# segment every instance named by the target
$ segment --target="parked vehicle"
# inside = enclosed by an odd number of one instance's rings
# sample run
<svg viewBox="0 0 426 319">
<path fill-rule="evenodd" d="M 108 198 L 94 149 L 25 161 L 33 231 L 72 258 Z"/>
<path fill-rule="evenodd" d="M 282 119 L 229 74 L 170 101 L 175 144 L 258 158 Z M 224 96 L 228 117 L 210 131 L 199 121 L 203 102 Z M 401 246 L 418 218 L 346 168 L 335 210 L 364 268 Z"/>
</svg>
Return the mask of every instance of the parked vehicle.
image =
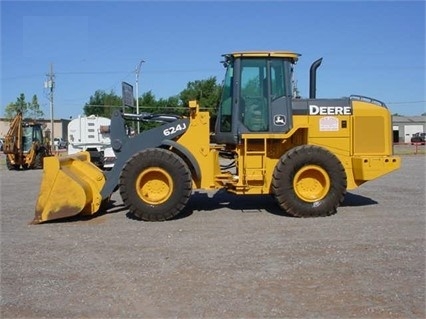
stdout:
<svg viewBox="0 0 426 319">
<path fill-rule="evenodd" d="M 69 143 L 68 148 L 68 154 L 71 155 L 83 151 L 88 151 L 90 154 L 91 162 L 103 169 L 110 169 L 114 166 L 115 156 L 114 152 L 111 146 L 110 131 L 110 126 L 111 120 L 107 118 L 93 115 L 88 116 L 80 116 L 77 118 L 72 120 L 68 125 L 68 139 Z"/>
<path fill-rule="evenodd" d="M 412 145 L 417 144 L 425 145 L 426 135 L 426 133 L 422 132 L 414 133 L 411 139 L 411 143 Z"/>
<path fill-rule="evenodd" d="M 68 144 L 66 141 L 61 138 L 54 138 L 54 146 L 59 149 L 65 149 L 67 148 L 67 144 Z"/>
<path fill-rule="evenodd" d="M 43 169 L 43 161 L 45 157 L 52 156 L 50 146 L 47 138 L 43 134 L 43 124 L 32 121 L 24 121 L 22 113 L 20 111 L 10 123 L 10 127 L 5 137 L 2 146 L 3 153 L 6 154 L 6 165 L 9 170 L 17 170 L 21 168 L 26 169 Z"/>
</svg>

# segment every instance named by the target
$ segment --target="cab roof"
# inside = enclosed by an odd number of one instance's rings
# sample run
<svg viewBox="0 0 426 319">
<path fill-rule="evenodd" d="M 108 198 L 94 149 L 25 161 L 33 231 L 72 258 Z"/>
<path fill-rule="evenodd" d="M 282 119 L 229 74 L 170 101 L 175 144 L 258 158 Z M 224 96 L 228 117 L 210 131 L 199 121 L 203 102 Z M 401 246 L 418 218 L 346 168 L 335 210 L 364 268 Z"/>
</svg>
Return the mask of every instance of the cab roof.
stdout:
<svg viewBox="0 0 426 319">
<path fill-rule="evenodd" d="M 224 56 L 228 58 L 251 57 L 273 57 L 286 58 L 290 59 L 293 63 L 297 62 L 298 58 L 299 58 L 300 54 L 294 52 L 288 51 L 239 51 L 237 52 L 233 52 L 228 54 L 224 54 Z"/>
</svg>

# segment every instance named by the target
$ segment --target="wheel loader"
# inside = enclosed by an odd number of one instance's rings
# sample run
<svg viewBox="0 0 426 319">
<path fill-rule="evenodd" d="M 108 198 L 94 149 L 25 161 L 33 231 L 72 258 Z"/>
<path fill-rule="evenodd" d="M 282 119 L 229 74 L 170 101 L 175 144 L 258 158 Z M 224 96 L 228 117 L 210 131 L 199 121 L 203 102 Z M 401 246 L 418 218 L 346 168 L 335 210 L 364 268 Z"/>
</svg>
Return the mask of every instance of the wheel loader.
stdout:
<svg viewBox="0 0 426 319">
<path fill-rule="evenodd" d="M 23 118 L 22 112 L 18 112 L 11 122 L 9 129 L 5 137 L 5 141 L 3 147 L 3 153 L 6 154 L 6 165 L 9 170 L 30 169 L 43 169 L 43 159 L 47 156 L 52 156 L 51 152 L 51 148 L 43 134 L 43 124 L 32 121 L 24 121 Z"/>
<path fill-rule="evenodd" d="M 184 209 L 193 191 L 222 189 L 238 195 L 270 194 L 275 198 L 278 206 L 289 215 L 300 217 L 317 217 L 335 214 L 347 191 L 400 168 L 400 158 L 393 155 L 391 115 L 385 104 L 375 99 L 357 95 L 344 98 L 316 99 L 316 70 L 323 59 L 316 60 L 310 68 L 310 94 L 307 100 L 294 96 L 292 84 L 293 68 L 300 55 L 289 51 L 259 52 L 233 52 L 223 55 L 226 72 L 214 133 L 210 134 L 210 113 L 201 110 L 196 100 L 189 103 L 189 117 L 162 117 L 163 124 L 133 137 L 127 136 L 125 128 L 126 114 L 120 111 L 113 113 L 110 130 L 112 145 L 116 158 L 112 171 L 104 172 L 93 165 L 86 151 L 71 156 L 46 158 L 33 224 L 80 214 L 87 215 L 96 214 L 114 191 L 119 191 L 124 203 L 137 219 L 148 221 L 165 221 L 173 218 Z M 135 115 L 142 121 L 151 116 Z"/>
</svg>

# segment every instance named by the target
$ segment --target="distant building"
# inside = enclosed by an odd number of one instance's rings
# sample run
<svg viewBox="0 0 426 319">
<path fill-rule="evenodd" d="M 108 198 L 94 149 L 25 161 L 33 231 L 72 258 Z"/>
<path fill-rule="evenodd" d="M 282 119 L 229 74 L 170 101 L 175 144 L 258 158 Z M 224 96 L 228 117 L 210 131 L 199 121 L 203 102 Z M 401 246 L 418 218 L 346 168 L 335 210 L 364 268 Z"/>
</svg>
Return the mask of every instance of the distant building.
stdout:
<svg viewBox="0 0 426 319">
<path fill-rule="evenodd" d="M 414 133 L 421 132 L 426 132 L 426 116 L 393 116 L 393 139 L 394 143 L 410 143 L 411 138 Z"/>
<path fill-rule="evenodd" d="M 67 139 L 68 131 L 68 123 L 71 121 L 68 119 L 57 119 L 59 120 L 54 120 L 54 137 L 57 138 L 61 138 L 65 140 Z M 9 129 L 11 121 L 11 119 L 1 118 L 0 119 L 0 137 L 4 137 L 7 133 Z M 51 131 L 51 123 L 50 119 L 37 119 L 37 122 L 40 123 L 45 124 L 44 127 L 44 131 L 48 130 Z"/>
</svg>

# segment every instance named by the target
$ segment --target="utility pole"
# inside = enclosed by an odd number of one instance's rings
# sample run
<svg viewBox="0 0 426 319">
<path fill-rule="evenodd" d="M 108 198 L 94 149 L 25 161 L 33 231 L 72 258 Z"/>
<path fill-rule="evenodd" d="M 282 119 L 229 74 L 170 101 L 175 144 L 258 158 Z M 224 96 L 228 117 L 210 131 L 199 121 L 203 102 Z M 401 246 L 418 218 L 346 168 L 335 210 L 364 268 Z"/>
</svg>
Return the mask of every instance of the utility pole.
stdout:
<svg viewBox="0 0 426 319">
<path fill-rule="evenodd" d="M 54 98 L 53 100 L 54 95 L 53 95 L 55 84 L 54 80 L 55 76 L 53 72 L 53 65 L 51 62 L 50 67 L 50 73 L 45 76 L 47 76 L 47 80 L 45 82 L 45 88 L 48 89 L 48 96 L 50 104 L 50 108 L 51 126 L 51 131 L 50 142 L 52 148 L 54 145 L 53 140 L 54 142 L 54 121 L 53 102 Z"/>
<path fill-rule="evenodd" d="M 141 68 L 142 63 L 146 62 L 143 60 L 141 60 L 138 65 L 135 71 L 136 75 L 136 114 L 139 114 L 139 75 Z M 141 122 L 137 121 L 137 130 L 136 134 L 139 134 L 140 132 L 140 123 Z"/>
</svg>

